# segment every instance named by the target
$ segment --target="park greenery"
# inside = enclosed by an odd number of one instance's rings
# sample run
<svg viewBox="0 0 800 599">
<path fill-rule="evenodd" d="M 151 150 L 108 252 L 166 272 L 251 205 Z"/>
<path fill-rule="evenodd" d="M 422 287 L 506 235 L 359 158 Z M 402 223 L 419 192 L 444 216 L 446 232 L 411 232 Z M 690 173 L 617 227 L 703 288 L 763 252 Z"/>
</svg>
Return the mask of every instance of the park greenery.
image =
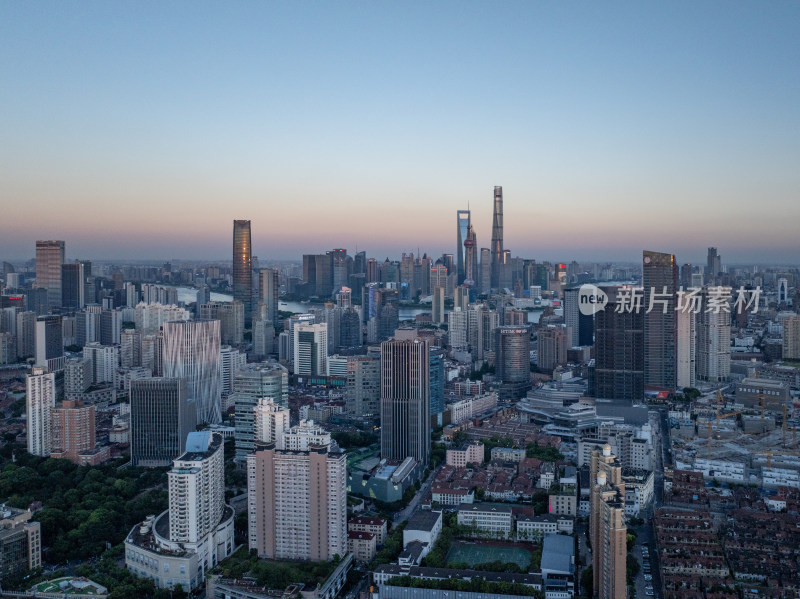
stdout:
<svg viewBox="0 0 800 599">
<path fill-rule="evenodd" d="M 326 580 L 333 572 L 341 560 L 337 555 L 332 561 L 288 561 L 266 560 L 258 558 L 256 551 L 242 547 L 232 555 L 220 563 L 212 572 L 227 578 L 236 578 L 249 577 L 255 579 L 258 585 L 276 589 L 281 589 L 297 582 L 309 583 L 312 588 Z"/>
<path fill-rule="evenodd" d="M 368 447 L 379 442 L 379 436 L 370 432 L 335 432 L 330 435 L 342 449 L 350 449 Z"/>
<path fill-rule="evenodd" d="M 564 459 L 564 455 L 555 448 L 550 446 L 540 446 L 535 443 L 530 443 L 526 449 L 526 457 L 539 459 L 544 462 L 556 462 Z"/>
<path fill-rule="evenodd" d="M 112 465 L 80 467 L 64 459 L 41 458 L 17 450 L 15 463 L 7 459 L 0 459 L 0 496 L 11 506 L 25 509 L 38 500 L 42 505 L 34 518 L 41 523 L 42 546 L 48 548 L 45 559 L 52 564 L 63 564 L 69 560 L 82 559 L 99 556 L 105 551 L 107 544 L 117 545 L 123 541 L 130 529 L 148 515 L 161 513 L 168 506 L 165 469 L 116 468 Z"/>
</svg>

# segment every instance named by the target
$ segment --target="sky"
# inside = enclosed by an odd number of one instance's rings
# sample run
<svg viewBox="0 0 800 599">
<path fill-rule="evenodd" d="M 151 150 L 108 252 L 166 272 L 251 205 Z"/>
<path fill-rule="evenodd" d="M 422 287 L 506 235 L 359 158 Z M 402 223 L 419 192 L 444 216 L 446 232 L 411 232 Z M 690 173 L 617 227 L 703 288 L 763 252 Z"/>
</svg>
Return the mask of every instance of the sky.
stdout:
<svg viewBox="0 0 800 599">
<path fill-rule="evenodd" d="M 800 263 L 800 3 L 795 1 L 549 2 L 455 2 L 192 2 L 10 1 L 0 3 L 0 259 L 33 258 L 36 239 L 65 239 L 68 259 L 223 259 L 231 254 L 232 219 L 251 219 L 254 253 L 262 259 L 289 259 L 341 246 L 383 258 L 418 249 L 433 255 L 455 252 L 456 210 L 470 208 L 480 248 L 490 244 L 493 186 L 504 188 L 505 246 L 514 256 L 559 260 L 638 260 L 642 249 L 675 252 L 680 262 L 704 263 L 707 246 L 717 246 L 725 263 Z"/>
</svg>

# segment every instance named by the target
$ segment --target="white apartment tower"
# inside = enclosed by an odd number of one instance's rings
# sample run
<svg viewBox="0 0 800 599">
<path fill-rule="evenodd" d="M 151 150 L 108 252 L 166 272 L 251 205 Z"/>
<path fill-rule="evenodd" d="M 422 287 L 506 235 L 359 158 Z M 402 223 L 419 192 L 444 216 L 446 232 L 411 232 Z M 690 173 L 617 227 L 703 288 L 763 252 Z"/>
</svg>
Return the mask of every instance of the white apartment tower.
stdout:
<svg viewBox="0 0 800 599">
<path fill-rule="evenodd" d="M 26 377 L 26 405 L 27 427 L 27 444 L 28 452 L 34 455 L 45 457 L 49 457 L 51 450 L 51 432 L 52 420 L 51 409 L 55 406 L 56 390 L 54 373 L 48 373 L 44 368 L 34 367 L 31 374 Z"/>
<path fill-rule="evenodd" d="M 260 398 L 254 409 L 254 420 L 253 431 L 254 443 L 268 443 L 283 444 L 284 434 L 290 429 L 290 410 L 277 404 L 272 398 Z"/>
</svg>

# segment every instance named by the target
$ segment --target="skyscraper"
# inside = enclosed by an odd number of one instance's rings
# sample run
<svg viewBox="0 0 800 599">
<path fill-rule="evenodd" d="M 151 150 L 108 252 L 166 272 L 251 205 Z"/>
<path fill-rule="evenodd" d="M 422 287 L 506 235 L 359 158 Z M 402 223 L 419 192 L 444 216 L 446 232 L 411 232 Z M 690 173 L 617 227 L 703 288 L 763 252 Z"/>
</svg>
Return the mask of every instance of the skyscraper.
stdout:
<svg viewBox="0 0 800 599">
<path fill-rule="evenodd" d="M 26 376 L 26 406 L 27 448 L 29 453 L 43 457 L 49 457 L 51 450 L 51 434 L 52 417 L 51 410 L 55 405 L 56 394 L 55 377 L 54 373 L 50 373 L 43 367 L 34 367 L 31 374 Z"/>
<path fill-rule="evenodd" d="M 195 400 L 187 395 L 187 386 L 185 380 L 176 378 L 145 378 L 130 381 L 129 396 L 131 415 L 130 435 L 131 443 L 131 462 L 133 466 L 154 467 L 167 466 L 182 453 L 186 436 L 195 429 L 197 420 L 195 411 L 196 407 Z"/>
<path fill-rule="evenodd" d="M 704 287 L 701 296 L 701 308 L 696 317 L 696 354 L 697 378 L 702 381 L 711 382 L 723 382 L 728 380 L 730 376 L 731 349 L 730 345 L 731 323 L 730 307 L 731 287 Z"/>
<path fill-rule="evenodd" d="M 381 347 L 381 455 L 383 459 L 403 460 L 409 456 L 426 465 L 430 455 L 430 362 L 428 341 L 418 338 L 411 340 L 397 340 L 382 342 Z"/>
<path fill-rule="evenodd" d="M 298 375 L 319 376 L 325 376 L 327 372 L 328 346 L 327 336 L 329 331 L 326 322 L 316 324 L 299 324 L 294 329 L 294 341 L 293 345 L 294 353 L 294 374 Z"/>
<path fill-rule="evenodd" d="M 495 186 L 494 191 L 493 218 L 491 249 L 491 288 L 496 289 L 500 287 L 501 266 L 503 259 L 503 199 L 502 186 Z"/>
<path fill-rule="evenodd" d="M 259 300 L 266 305 L 267 319 L 271 321 L 276 327 L 278 323 L 279 295 L 280 278 L 278 271 L 274 269 L 261 269 L 259 272 Z"/>
<path fill-rule="evenodd" d="M 270 398 L 279 409 L 288 409 L 288 392 L 289 382 L 287 369 L 276 362 L 261 362 L 263 363 L 249 364 L 234 373 L 235 433 L 236 461 L 242 463 L 246 460 L 246 456 L 253 451 L 254 435 L 254 410 L 261 398 Z"/>
<path fill-rule="evenodd" d="M 589 527 L 592 550 L 592 562 L 594 596 L 600 599 L 618 599 L 626 597 L 626 583 L 627 531 L 625 513 L 625 488 L 622 478 L 622 468 L 618 460 L 612 455 L 610 446 L 606 444 L 601 452 L 597 450 L 592 451 L 590 467 L 590 482 L 591 486 Z"/>
<path fill-rule="evenodd" d="M 608 297 L 608 302 L 604 308 L 595 314 L 595 352 L 594 391 L 596 397 L 607 399 L 623 399 L 631 401 L 642 400 L 644 392 L 643 310 L 628 310 L 618 304 L 623 301 L 624 294 L 631 294 L 636 292 L 631 288 L 603 287 Z"/>
<path fill-rule="evenodd" d="M 706 274 L 705 280 L 706 284 L 713 284 L 716 278 L 722 270 L 721 263 L 721 258 L 716 247 L 709 247 L 707 257 Z"/>
<path fill-rule="evenodd" d="M 162 365 L 163 376 L 170 378 L 186 378 L 189 396 L 196 400 L 197 424 L 221 422 L 220 383 L 220 322 L 217 320 L 199 321 L 175 321 L 167 322 L 162 325 L 163 334 Z"/>
<path fill-rule="evenodd" d="M 782 358 L 785 360 L 796 360 L 800 359 L 800 315 L 793 315 L 783 319 L 782 324 L 782 349 L 783 347 Z"/>
<path fill-rule="evenodd" d="M 465 275 L 463 283 L 465 286 L 472 289 L 472 294 L 474 297 L 479 273 L 479 269 L 477 257 L 477 240 L 475 231 L 470 223 L 467 233 L 467 237 L 464 243 Z"/>
<path fill-rule="evenodd" d="M 61 316 L 53 315 L 37 317 L 35 325 L 35 348 L 36 366 L 48 367 L 48 361 L 62 357 L 64 355 L 63 346 L 63 339 L 62 320 Z"/>
<path fill-rule="evenodd" d="M 232 275 L 234 300 L 240 300 L 244 307 L 244 322 L 246 327 L 250 325 L 252 309 L 252 259 L 251 236 L 251 220 L 233 220 L 233 262 Z"/>
<path fill-rule="evenodd" d="M 343 556 L 347 553 L 346 454 L 336 450 L 332 451 L 329 444 L 310 445 L 307 450 L 279 450 L 274 443 L 258 444 L 255 452 L 247 456 L 248 482 L 248 509 L 249 549 L 257 551 L 258 556 L 270 559 L 319 560 L 330 561 L 336 555 Z"/>
<path fill-rule="evenodd" d="M 471 214 L 469 210 L 457 210 L 457 228 L 456 251 L 456 261 L 458 276 L 458 285 L 462 284 L 466 277 L 466 268 L 465 243 L 468 237 L 468 231 L 470 226 Z"/>
<path fill-rule="evenodd" d="M 49 307 L 60 307 L 62 299 L 62 289 L 61 268 L 65 258 L 65 242 L 58 240 L 38 240 L 36 244 L 36 287 L 47 289 L 47 302 Z"/>
<path fill-rule="evenodd" d="M 593 344 L 594 322 L 594 316 L 590 314 L 583 314 L 579 308 L 579 303 L 580 287 L 570 287 L 563 290 L 563 305 L 564 321 L 567 327 L 571 328 L 571 338 L 568 342 L 570 347 L 583 346 L 588 346 Z"/>
<path fill-rule="evenodd" d="M 677 326 L 676 349 L 677 363 L 676 380 L 678 388 L 695 387 L 696 383 L 696 313 L 692 310 L 678 310 L 676 314 Z"/>
<path fill-rule="evenodd" d="M 647 251 L 643 251 L 644 319 L 643 323 L 644 343 L 644 384 L 673 390 L 676 386 L 677 356 L 676 350 L 677 332 L 677 321 L 675 305 L 678 282 L 678 268 L 674 254 Z"/>
<path fill-rule="evenodd" d="M 500 326 L 495 329 L 495 359 L 496 379 L 502 383 L 499 392 L 499 396 L 504 399 L 518 399 L 524 396 L 531 387 L 530 376 L 530 338 L 531 332 L 530 325 L 523 325 L 519 326 Z"/>
<path fill-rule="evenodd" d="M 84 297 L 85 288 L 84 265 L 80 263 L 74 263 L 70 264 L 62 264 L 61 269 L 61 306 L 73 310 L 81 310 L 85 305 L 85 301 Z"/>
</svg>

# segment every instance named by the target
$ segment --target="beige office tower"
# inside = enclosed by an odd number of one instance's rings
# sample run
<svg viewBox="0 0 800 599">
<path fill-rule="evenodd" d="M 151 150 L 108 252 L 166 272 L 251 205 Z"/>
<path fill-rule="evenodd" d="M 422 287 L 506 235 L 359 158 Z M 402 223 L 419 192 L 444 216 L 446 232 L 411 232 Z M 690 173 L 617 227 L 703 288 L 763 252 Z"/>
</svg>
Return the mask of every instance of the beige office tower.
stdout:
<svg viewBox="0 0 800 599">
<path fill-rule="evenodd" d="M 330 445 L 312 445 L 305 451 L 278 450 L 273 443 L 256 446 L 256 451 L 247 457 L 248 475 L 248 509 L 249 547 L 256 550 L 260 557 L 271 559 L 332 560 L 335 555 L 344 556 L 347 550 L 346 473 L 346 457 L 344 453 L 330 451 Z"/>
<path fill-rule="evenodd" d="M 782 355 L 783 359 L 796 360 L 800 359 L 800 316 L 794 315 L 784 319 L 782 324 L 783 330 L 782 337 L 783 351 Z"/>
<path fill-rule="evenodd" d="M 49 307 L 60 307 L 62 300 L 62 287 L 61 268 L 65 260 L 65 242 L 61 240 L 38 240 L 36 244 L 36 278 L 35 287 L 47 289 L 47 299 Z"/>
<path fill-rule="evenodd" d="M 445 307 L 444 309 L 445 289 L 442 285 L 433 287 L 432 308 L 432 319 L 434 324 L 444 324 Z"/>
<path fill-rule="evenodd" d="M 626 561 L 627 553 L 626 540 L 627 530 L 625 520 L 625 490 L 622 481 L 622 468 L 620 462 L 612 455 L 610 446 L 606 444 L 601 451 L 596 450 L 592 452 L 590 469 L 591 484 L 589 529 L 592 551 L 593 580 L 594 596 L 600 599 L 624 599 L 627 593 L 626 582 Z"/>
</svg>

